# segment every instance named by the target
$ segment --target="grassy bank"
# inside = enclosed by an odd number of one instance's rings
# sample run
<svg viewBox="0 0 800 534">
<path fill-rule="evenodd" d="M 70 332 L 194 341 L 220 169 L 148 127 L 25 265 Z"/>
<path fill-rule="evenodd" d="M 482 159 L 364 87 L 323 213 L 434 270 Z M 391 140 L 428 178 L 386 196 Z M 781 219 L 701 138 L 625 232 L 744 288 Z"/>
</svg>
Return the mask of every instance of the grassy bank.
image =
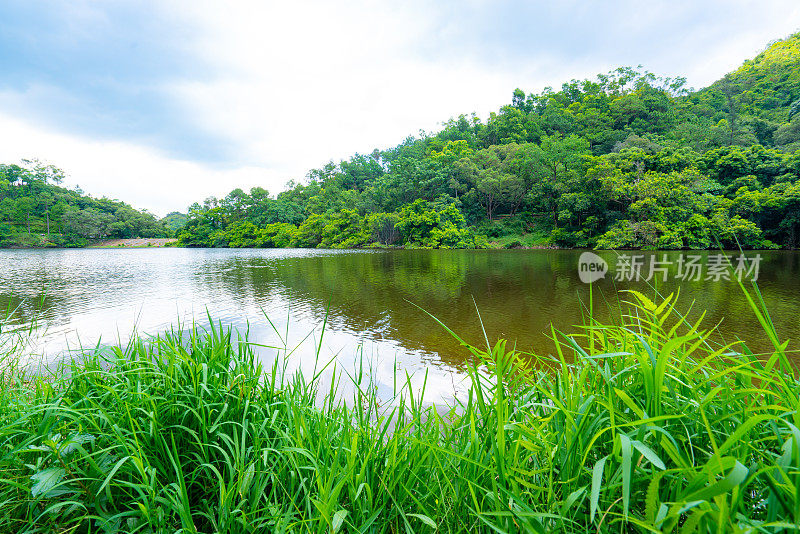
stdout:
<svg viewBox="0 0 800 534">
<path fill-rule="evenodd" d="M 638 294 L 627 294 L 630 304 L 615 326 L 588 322 L 573 337 L 554 332 L 553 356 L 539 357 L 518 353 L 501 341 L 490 350 L 464 347 L 474 354 L 469 393 L 447 410 L 425 407 L 416 391 L 400 387 L 395 399 L 379 399 L 367 382 L 346 376 L 361 385 L 360 392 L 347 401 L 301 376 L 284 376 L 279 364 L 263 369 L 250 346 L 236 342 L 235 334 L 215 328 L 167 334 L 150 341 L 139 339 L 101 355 L 92 353 L 43 380 L 7 372 L 0 399 L 0 532 L 275 532 L 733 532 L 790 532 L 800 521 L 800 382 L 763 310 L 754 303 L 754 315 L 776 347 L 773 355 L 752 355 L 745 346 L 715 347 L 703 325 L 687 325 L 676 312 L 673 297 L 656 303 Z"/>
</svg>

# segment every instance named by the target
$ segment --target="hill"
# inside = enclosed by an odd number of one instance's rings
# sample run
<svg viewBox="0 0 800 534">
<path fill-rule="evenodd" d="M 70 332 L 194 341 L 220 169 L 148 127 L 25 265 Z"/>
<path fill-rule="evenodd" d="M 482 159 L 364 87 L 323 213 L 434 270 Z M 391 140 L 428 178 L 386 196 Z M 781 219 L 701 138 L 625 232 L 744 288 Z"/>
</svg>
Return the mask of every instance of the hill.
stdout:
<svg viewBox="0 0 800 534">
<path fill-rule="evenodd" d="M 24 161 L 20 164 L 0 164 L 0 247 L 84 246 L 90 239 L 112 238 L 167 237 L 170 231 L 150 213 L 134 209 L 126 203 L 105 198 L 99 199 L 86 195 L 78 189 L 72 190 L 60 186 L 64 176 L 64 172 L 52 165 L 45 165 L 37 161 Z"/>
<path fill-rule="evenodd" d="M 171 231 L 175 231 L 183 227 L 188 219 L 188 217 L 186 214 L 178 212 L 171 212 L 161 219 L 161 222 Z"/>
<path fill-rule="evenodd" d="M 769 146 L 776 146 L 793 153 L 798 147 L 797 143 L 800 139 L 800 124 L 797 120 L 800 112 L 800 32 L 787 38 L 775 42 L 753 59 L 745 61 L 741 67 L 689 98 L 693 113 L 712 121 L 727 120 L 745 136 L 750 135 L 749 141 Z"/>
<path fill-rule="evenodd" d="M 238 188 L 222 199 L 211 198 L 190 207 L 187 224 L 178 233 L 182 243 L 189 246 L 276 247 L 371 247 L 394 246 L 437 248 L 503 246 L 694 249 L 796 247 L 800 241 L 800 103 L 800 33 L 772 43 L 765 51 L 705 89 L 689 93 L 682 78 L 661 78 L 639 68 L 623 67 L 589 80 L 574 80 L 536 94 L 515 90 L 509 103 L 483 121 L 472 114 L 448 120 L 439 132 L 408 138 L 395 147 L 363 154 L 310 171 L 303 182 L 292 182 L 289 189 L 274 196 L 259 187 L 247 193 Z"/>
</svg>

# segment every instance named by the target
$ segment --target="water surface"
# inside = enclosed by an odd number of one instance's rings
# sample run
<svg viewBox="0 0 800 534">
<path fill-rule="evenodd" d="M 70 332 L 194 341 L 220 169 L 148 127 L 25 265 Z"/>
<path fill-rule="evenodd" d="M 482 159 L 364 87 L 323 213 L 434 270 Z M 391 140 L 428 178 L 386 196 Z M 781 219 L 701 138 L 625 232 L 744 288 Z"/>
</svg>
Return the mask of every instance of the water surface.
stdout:
<svg viewBox="0 0 800 534">
<path fill-rule="evenodd" d="M 574 332 L 588 301 L 588 286 L 578 278 L 579 251 L 512 250 L 508 251 L 348 251 L 212 249 L 167 249 L 0 250 L 0 307 L 16 309 L 11 322 L 24 326 L 35 318 L 40 326 L 39 351 L 51 356 L 62 353 L 64 349 L 126 339 L 135 326 L 141 332 L 156 333 L 179 321 L 207 322 L 206 313 L 226 325 L 249 330 L 251 339 L 263 344 L 296 347 L 294 358 L 308 360 L 321 345 L 323 356 L 351 363 L 363 350 L 385 382 L 397 369 L 418 374 L 430 369 L 430 387 L 452 388 L 449 370 L 462 368 L 467 353 L 422 308 L 437 317 L 471 343 L 485 345 L 481 321 L 491 342 L 500 337 L 516 341 L 518 347 L 541 353 L 551 352 L 552 344 L 547 338 L 551 322 L 557 329 Z M 738 337 L 748 341 L 753 350 L 765 351 L 769 348 L 735 281 L 705 280 L 684 284 L 674 279 L 679 252 L 666 254 L 672 263 L 667 282 L 657 284 L 665 294 L 681 287 L 681 309 L 707 310 L 707 325 L 720 324 L 720 336 L 731 341 Z M 800 333 L 800 255 L 796 251 L 762 252 L 758 283 L 781 337 L 796 339 Z M 631 288 L 653 294 L 651 283 L 614 280 L 615 253 L 603 253 L 613 270 L 594 284 L 594 310 L 602 320 L 611 317 L 619 305 L 618 290 Z M 698 253 L 705 264 L 714 253 Z M 324 337 L 321 326 L 327 320 Z"/>
</svg>

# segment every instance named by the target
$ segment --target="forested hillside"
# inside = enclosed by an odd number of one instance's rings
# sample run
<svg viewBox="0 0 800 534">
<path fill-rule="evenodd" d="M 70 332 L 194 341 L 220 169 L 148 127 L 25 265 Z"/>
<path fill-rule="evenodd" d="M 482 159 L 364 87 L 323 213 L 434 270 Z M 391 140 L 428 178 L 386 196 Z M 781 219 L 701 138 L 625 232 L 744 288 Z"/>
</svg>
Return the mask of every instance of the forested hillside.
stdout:
<svg viewBox="0 0 800 534">
<path fill-rule="evenodd" d="M 78 190 L 70 190 L 60 186 L 65 174 L 60 169 L 34 161 L 23 161 L 21 165 L 0 163 L 0 247 L 21 246 L 83 246 L 91 239 L 103 238 L 166 237 L 170 231 L 152 214 L 137 210 L 122 202 L 106 199 L 95 199 Z"/>
<path fill-rule="evenodd" d="M 179 230 L 184 226 L 188 219 L 187 215 L 179 212 L 170 212 L 161 220 L 167 228 L 171 231 Z"/>
<path fill-rule="evenodd" d="M 440 132 L 408 138 L 394 148 L 360 155 L 310 171 L 305 180 L 274 196 L 259 187 L 247 193 L 238 188 L 222 199 L 210 198 L 190 206 L 188 222 L 178 235 L 188 246 L 277 247 L 353 247 L 376 246 L 445 247 L 521 246 L 682 248 L 733 247 L 797 247 L 800 217 L 800 33 L 777 42 L 705 90 L 687 92 L 684 79 L 663 79 L 640 69 L 621 68 L 592 80 L 572 81 L 534 95 L 515 89 L 511 102 L 483 121 L 471 114 L 447 121 Z"/>
</svg>

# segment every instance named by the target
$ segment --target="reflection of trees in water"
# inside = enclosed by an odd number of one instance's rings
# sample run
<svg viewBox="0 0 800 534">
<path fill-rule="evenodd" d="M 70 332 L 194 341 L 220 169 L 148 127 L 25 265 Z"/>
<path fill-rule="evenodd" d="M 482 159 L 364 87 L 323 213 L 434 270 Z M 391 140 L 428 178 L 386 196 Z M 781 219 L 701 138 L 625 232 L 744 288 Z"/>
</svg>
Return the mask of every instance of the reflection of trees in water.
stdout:
<svg viewBox="0 0 800 534">
<path fill-rule="evenodd" d="M 485 344 L 476 310 L 477 306 L 491 342 L 500 337 L 515 341 L 520 349 L 548 353 L 553 346 L 547 335 L 551 323 L 557 328 L 572 333 L 582 321 L 581 302 L 588 300 L 588 288 L 577 279 L 577 251 L 460 251 L 393 251 L 378 253 L 289 258 L 269 262 L 269 268 L 256 268 L 245 260 L 247 274 L 224 271 L 229 290 L 259 295 L 271 287 L 296 302 L 321 322 L 330 303 L 329 322 L 335 327 L 366 334 L 373 339 L 391 338 L 408 348 L 433 354 L 449 365 L 461 364 L 467 352 L 416 305 L 431 313 L 472 344 Z M 672 279 L 658 289 L 665 294 L 681 289 L 682 298 L 678 310 L 686 311 L 695 300 L 689 319 L 696 319 L 703 310 L 707 311 L 705 324 L 709 329 L 724 318 L 719 337 L 731 342 L 738 336 L 748 340 L 753 350 L 768 350 L 767 346 L 746 302 L 735 283 L 680 283 Z M 800 270 L 797 254 L 771 254 L 765 263 L 760 285 L 779 331 L 786 336 L 800 333 L 796 310 L 798 299 L 797 277 Z M 613 284 L 610 278 L 595 285 L 595 316 L 601 321 L 610 321 L 618 315 L 620 304 L 617 289 L 635 288 L 653 294 L 646 284 Z"/>
<path fill-rule="evenodd" d="M 130 267 L 142 265 L 140 257 L 129 262 L 129 256 L 125 257 L 126 263 L 120 263 L 120 255 L 112 255 L 111 251 L 54 250 L 18 251 L 6 254 L 4 258 L 13 260 L 14 266 L 3 274 L 7 277 L 0 286 L 0 314 L 21 304 L 12 318 L 15 324 L 27 325 L 34 321 L 40 326 L 46 321 L 47 326 L 68 324 L 76 313 L 96 307 L 98 303 L 114 302 L 121 284 L 136 290 L 139 281 Z M 107 289 L 114 284 L 113 290 Z"/>
<path fill-rule="evenodd" d="M 0 324 L 15 325 L 27 325 L 37 320 L 47 310 L 43 303 L 38 299 L 25 299 L 6 294 L 0 294 Z"/>
<path fill-rule="evenodd" d="M 38 276 L 33 272 L 29 284 L 20 288 L 19 281 L 4 291 L 0 292 L 0 319 L 12 325 L 30 325 L 46 319 L 50 321 L 61 322 L 67 321 L 78 300 L 76 297 L 65 293 L 59 289 L 70 283 L 68 277 L 49 278 L 43 273 Z M 47 283 L 35 283 L 40 280 Z"/>
<path fill-rule="evenodd" d="M 479 309 L 490 339 L 504 336 L 519 340 L 522 346 L 530 347 L 535 340 L 545 340 L 542 327 L 537 331 L 527 326 L 541 323 L 538 302 L 557 299 L 561 294 L 558 285 L 575 285 L 572 261 L 549 258 L 546 254 L 524 254 L 517 251 L 501 252 L 447 251 L 392 251 L 383 253 L 285 259 L 274 263 L 274 275 L 290 299 L 304 302 L 320 321 L 329 302 L 333 326 L 367 334 L 374 339 L 394 338 L 407 348 L 435 354 L 447 364 L 460 364 L 466 352 L 458 343 L 416 305 L 433 314 L 471 343 L 482 344 L 483 336 L 475 306 Z M 574 313 L 575 307 L 554 306 Z"/>
<path fill-rule="evenodd" d="M 688 291 L 684 288 L 681 293 L 685 305 L 696 299 L 698 309 L 707 310 L 705 325 L 710 328 L 721 321 L 720 334 L 728 343 L 740 338 L 747 342 L 750 349 L 757 352 L 772 352 L 773 348 L 766 338 L 751 309 L 736 283 L 701 282 L 692 286 Z M 800 303 L 800 255 L 792 251 L 761 251 L 762 260 L 757 284 L 782 342 L 790 338 L 790 349 L 799 347 L 796 341 L 800 336 L 800 315 L 797 310 Z M 749 250 L 746 255 L 751 256 L 757 253 Z M 800 363 L 800 354 L 793 359 Z M 752 289 L 748 282 L 745 286 Z"/>
<path fill-rule="evenodd" d="M 190 275 L 203 297 L 208 297 L 212 300 L 217 295 L 223 295 L 225 299 L 233 300 L 244 308 L 252 303 L 259 304 L 266 302 L 274 292 L 275 278 L 272 272 L 273 261 L 258 257 L 233 257 L 210 268 L 207 264 L 198 263 L 195 270 Z"/>
</svg>

